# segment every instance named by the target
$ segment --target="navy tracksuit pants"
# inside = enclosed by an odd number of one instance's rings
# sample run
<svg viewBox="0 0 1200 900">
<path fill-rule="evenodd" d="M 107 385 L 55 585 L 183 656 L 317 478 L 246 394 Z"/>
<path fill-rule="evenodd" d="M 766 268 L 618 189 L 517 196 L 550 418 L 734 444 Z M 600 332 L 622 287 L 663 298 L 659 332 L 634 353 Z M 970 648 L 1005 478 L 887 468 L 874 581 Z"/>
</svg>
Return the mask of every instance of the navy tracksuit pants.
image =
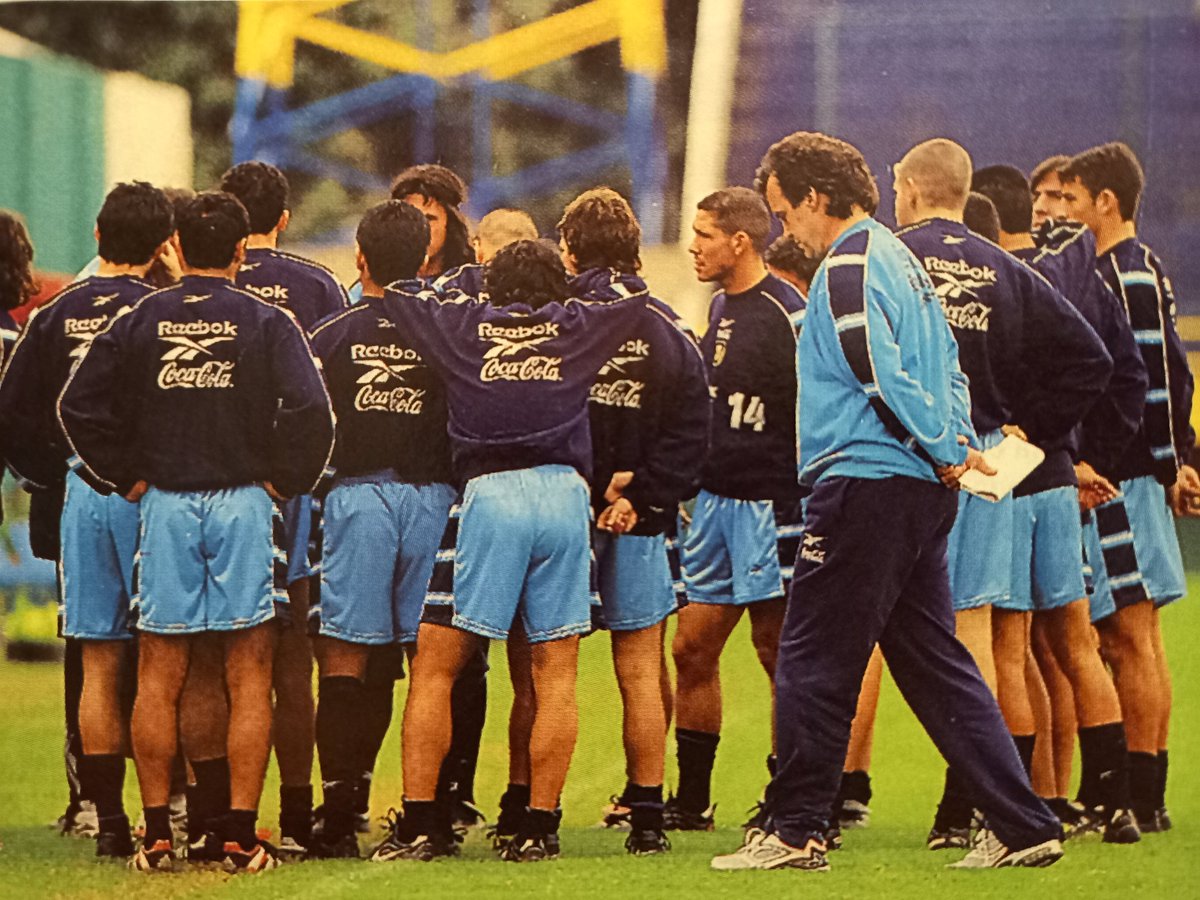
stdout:
<svg viewBox="0 0 1200 900">
<path fill-rule="evenodd" d="M 787 843 L 802 847 L 809 835 L 823 833 L 839 784 L 861 681 L 874 645 L 879 644 L 898 688 L 946 760 L 968 780 L 974 801 L 1002 842 L 1017 850 L 1061 835 L 1059 821 L 1034 793 L 997 705 L 969 653 L 956 638 L 947 569 L 947 538 L 956 514 L 956 495 L 939 484 L 905 477 L 870 479 L 835 477 L 819 481 L 807 501 L 804 529 L 780 644 L 776 672 L 777 772 L 768 789 L 767 800 L 775 832 Z"/>
</svg>

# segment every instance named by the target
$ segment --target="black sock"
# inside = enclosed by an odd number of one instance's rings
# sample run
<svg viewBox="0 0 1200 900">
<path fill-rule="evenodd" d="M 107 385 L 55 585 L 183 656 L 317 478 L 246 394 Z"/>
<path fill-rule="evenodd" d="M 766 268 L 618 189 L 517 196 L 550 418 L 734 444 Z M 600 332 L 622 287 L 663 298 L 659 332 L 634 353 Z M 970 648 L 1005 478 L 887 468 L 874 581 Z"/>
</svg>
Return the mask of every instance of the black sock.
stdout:
<svg viewBox="0 0 1200 900">
<path fill-rule="evenodd" d="M 360 734 L 359 729 L 363 720 L 366 690 L 361 680 L 347 676 L 320 677 L 318 684 L 318 701 L 316 717 L 316 741 L 323 781 L 352 781 L 362 770 L 359 755 Z"/>
<path fill-rule="evenodd" d="M 126 765 L 124 756 L 119 754 L 85 754 L 79 761 L 79 774 L 84 794 L 95 803 L 97 814 L 101 819 L 124 816 L 123 798 L 122 798 Z"/>
<path fill-rule="evenodd" d="M 439 773 L 438 796 L 474 803 L 473 788 L 482 732 L 486 716 L 487 698 L 487 668 L 486 649 L 482 649 L 473 655 L 454 683 L 451 695 L 451 709 L 452 731 L 451 743 Z"/>
<path fill-rule="evenodd" d="M 522 831 L 529 835 L 548 835 L 557 834 L 559 825 L 559 815 L 556 810 L 543 810 L 530 807 L 526 811 Z"/>
<path fill-rule="evenodd" d="M 205 833 L 220 831 L 220 820 L 228 813 L 230 804 L 230 779 L 228 757 L 219 757 L 215 759 L 190 761 L 196 780 L 195 786 L 188 788 L 189 840 L 193 842 L 198 841 Z"/>
<path fill-rule="evenodd" d="M 842 800 L 854 800 L 865 805 L 869 803 L 872 795 L 869 775 L 865 770 L 843 771 L 839 795 Z"/>
<path fill-rule="evenodd" d="M 280 785 L 280 837 L 291 837 L 302 846 L 307 847 L 311 837 L 313 802 L 313 789 L 311 784 L 305 785 Z"/>
<path fill-rule="evenodd" d="M 1108 812 L 1129 807 L 1129 763 L 1123 723 L 1118 722 L 1078 729 L 1081 763 L 1081 781 L 1080 800 L 1090 807 L 1101 806 Z M 1084 800 L 1084 785 L 1088 785 L 1094 795 Z"/>
<path fill-rule="evenodd" d="M 370 648 L 361 698 L 362 717 L 352 732 L 358 736 L 355 752 L 354 768 L 357 773 L 366 773 L 366 779 L 360 782 L 360 804 L 365 812 L 369 803 L 370 775 L 374 769 L 377 756 L 391 724 L 398 654 L 402 660 L 402 650 L 397 646 L 381 646 Z"/>
<path fill-rule="evenodd" d="M 328 845 L 354 833 L 356 814 L 355 806 L 356 794 L 356 785 L 352 779 L 342 781 L 326 781 L 322 783 L 324 830 L 324 840 Z"/>
<path fill-rule="evenodd" d="M 1032 770 L 1034 751 L 1036 740 L 1036 733 L 1025 735 L 1012 735 L 1012 739 L 1017 749 L 1023 767 L 1027 775 L 1032 779 Z"/>
<path fill-rule="evenodd" d="M 1162 749 L 1157 753 L 1159 768 L 1158 788 L 1156 796 L 1157 802 L 1157 809 L 1161 809 L 1165 808 L 1165 794 L 1167 782 L 1168 766 L 1168 750 Z"/>
<path fill-rule="evenodd" d="M 146 847 L 151 847 L 159 840 L 172 841 L 172 833 L 170 823 L 170 811 L 169 806 L 144 807 L 145 831 L 143 842 Z"/>
<path fill-rule="evenodd" d="M 420 835 L 434 835 L 442 832 L 441 812 L 436 801 L 412 801 L 406 799 L 403 804 L 403 824 L 406 835 L 411 838 Z"/>
<path fill-rule="evenodd" d="M 631 809 L 631 826 L 634 831 L 663 830 L 663 785 L 646 786 L 630 783 L 626 787 L 624 799 Z"/>
<path fill-rule="evenodd" d="M 935 819 L 935 827 L 942 831 L 951 828 L 969 828 L 974 812 L 974 805 L 969 788 L 956 769 L 947 766 L 943 796 L 939 804 Z"/>
<path fill-rule="evenodd" d="M 365 771 L 358 774 L 354 780 L 354 810 L 357 816 L 369 816 L 369 802 L 371 786 L 373 778 L 373 772 Z"/>
<path fill-rule="evenodd" d="M 1160 769 L 1157 754 L 1130 751 L 1128 755 L 1129 763 L 1129 786 L 1130 802 L 1139 820 L 1146 821 L 1160 806 L 1158 795 L 1160 776 Z"/>
<path fill-rule="evenodd" d="M 509 783 L 500 800 L 501 811 L 512 810 L 523 810 L 529 805 L 531 792 L 530 786 L 521 784 Z"/>
<path fill-rule="evenodd" d="M 770 777 L 774 778 L 777 773 L 778 767 L 778 763 L 777 754 L 771 753 L 766 758 L 766 765 Z"/>
<path fill-rule="evenodd" d="M 223 832 L 224 842 L 237 842 L 245 851 L 253 848 L 258 842 L 256 831 L 257 819 L 257 810 L 230 809 L 224 819 Z"/>
<path fill-rule="evenodd" d="M 710 806 L 711 777 L 720 735 L 676 727 L 677 755 L 679 770 L 679 788 L 677 798 L 680 807 L 691 812 L 703 813 Z"/>
</svg>

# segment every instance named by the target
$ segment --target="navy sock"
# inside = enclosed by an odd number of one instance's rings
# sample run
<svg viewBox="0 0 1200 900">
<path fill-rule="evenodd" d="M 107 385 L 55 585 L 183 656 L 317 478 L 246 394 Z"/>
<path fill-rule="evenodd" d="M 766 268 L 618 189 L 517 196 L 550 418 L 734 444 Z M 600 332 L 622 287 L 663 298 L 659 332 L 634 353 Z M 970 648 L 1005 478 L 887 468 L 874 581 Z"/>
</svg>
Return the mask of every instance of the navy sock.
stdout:
<svg viewBox="0 0 1200 900">
<path fill-rule="evenodd" d="M 1159 769 L 1158 787 L 1156 797 L 1158 809 L 1165 808 L 1165 794 L 1167 782 L 1168 766 L 1168 750 L 1162 749 L 1157 754 Z"/>
<path fill-rule="evenodd" d="M 124 756 L 119 754 L 86 754 L 79 759 L 79 774 L 85 796 L 89 797 L 95 804 L 98 817 L 102 819 L 125 816 L 122 796 L 126 763 Z"/>
<path fill-rule="evenodd" d="M 172 842 L 172 833 L 170 825 L 170 811 L 168 806 L 144 807 L 145 831 L 143 842 L 146 847 L 151 847 L 158 841 L 162 840 Z"/>
<path fill-rule="evenodd" d="M 1110 813 L 1114 810 L 1129 808 L 1129 762 L 1123 723 L 1118 722 L 1078 729 L 1082 773 L 1081 778 L 1080 800 L 1089 807 L 1102 806 Z M 1091 795 L 1086 800 L 1083 793 L 1086 784 Z"/>
<path fill-rule="evenodd" d="M 634 831 L 661 830 L 663 826 L 663 785 L 646 786 L 630 783 L 626 787 L 624 799 L 631 809 L 631 826 Z"/>
<path fill-rule="evenodd" d="M 257 845 L 258 841 L 256 832 L 257 816 L 257 810 L 231 809 L 225 817 L 223 829 L 223 835 L 225 843 L 234 842 L 240 845 L 243 850 L 248 850 Z"/>
<path fill-rule="evenodd" d="M 1027 735 L 1012 735 L 1013 741 L 1016 747 L 1026 774 L 1031 777 L 1033 760 L 1036 738 L 1036 734 L 1029 734 Z"/>
<path fill-rule="evenodd" d="M 679 772 L 679 788 L 677 799 L 680 806 L 688 811 L 702 813 L 711 805 L 711 777 L 720 735 L 688 729 L 676 728 L 676 735 Z"/>
</svg>

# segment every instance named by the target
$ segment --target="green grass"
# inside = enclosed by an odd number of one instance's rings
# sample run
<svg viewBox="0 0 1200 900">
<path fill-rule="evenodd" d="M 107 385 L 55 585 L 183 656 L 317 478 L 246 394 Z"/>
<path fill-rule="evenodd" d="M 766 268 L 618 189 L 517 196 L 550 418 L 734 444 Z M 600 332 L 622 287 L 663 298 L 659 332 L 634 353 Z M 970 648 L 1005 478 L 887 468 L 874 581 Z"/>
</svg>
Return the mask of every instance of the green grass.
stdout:
<svg viewBox="0 0 1200 900">
<path fill-rule="evenodd" d="M 565 791 L 564 858 L 553 863 L 523 867 L 496 862 L 479 834 L 470 836 L 461 859 L 429 864 L 372 865 L 351 861 L 307 863 L 258 877 L 229 878 L 213 871 L 146 877 L 94 862 L 92 843 L 61 838 L 46 826 L 64 807 L 65 792 L 61 767 L 61 672 L 54 664 L 0 664 L 0 897 L 208 897 L 212 896 L 345 898 L 460 896 L 578 896 L 602 894 L 638 898 L 690 896 L 743 897 L 760 890 L 771 896 L 893 897 L 1042 895 L 1055 898 L 1107 894 L 1143 897 L 1197 896 L 1192 877 L 1200 849 L 1200 778 L 1189 768 L 1200 755 L 1200 724 L 1194 708 L 1200 696 L 1200 661 L 1189 643 L 1200 628 L 1200 523 L 1189 523 L 1184 537 L 1193 597 L 1166 612 L 1165 625 L 1175 684 L 1170 803 L 1176 826 L 1172 833 L 1149 836 L 1136 847 L 1110 847 L 1095 842 L 1069 844 L 1067 857 L 1052 869 L 954 873 L 943 868 L 949 857 L 921 849 L 943 777 L 940 759 L 889 681 L 885 682 L 876 735 L 871 827 L 846 834 L 846 849 L 833 857 L 834 872 L 819 877 L 789 873 L 713 873 L 707 869 L 710 856 L 733 849 L 740 840 L 738 825 L 761 791 L 768 740 L 766 682 L 755 661 L 745 627 L 735 633 L 724 661 L 726 721 L 715 774 L 718 832 L 675 835 L 673 854 L 660 858 L 630 859 L 621 848 L 622 836 L 593 829 L 601 805 L 623 782 L 618 700 L 605 635 L 587 639 L 580 659 L 581 728 L 579 745 Z M 507 694 L 503 652 L 493 652 L 492 705 L 480 762 L 478 795 L 490 813 L 504 785 Z M 377 815 L 399 796 L 398 729 L 393 728 L 381 757 L 375 794 Z M 264 797 L 262 822 L 273 825 L 278 810 L 273 776 Z M 126 788 L 129 809 L 137 809 L 132 771 Z M 398 710 L 405 685 L 398 685 Z"/>
</svg>

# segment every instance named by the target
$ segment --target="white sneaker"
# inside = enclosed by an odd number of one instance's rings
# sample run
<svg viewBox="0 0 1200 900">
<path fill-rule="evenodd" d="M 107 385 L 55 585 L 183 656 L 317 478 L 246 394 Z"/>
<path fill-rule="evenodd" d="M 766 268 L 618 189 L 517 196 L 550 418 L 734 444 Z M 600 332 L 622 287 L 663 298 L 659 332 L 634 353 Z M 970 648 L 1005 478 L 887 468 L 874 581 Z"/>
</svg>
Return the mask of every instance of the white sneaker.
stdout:
<svg viewBox="0 0 1200 900">
<path fill-rule="evenodd" d="M 93 801 L 82 799 L 72 821 L 65 823 L 63 830 L 64 835 L 79 838 L 95 838 L 99 832 L 99 823 L 97 811 Z"/>
<path fill-rule="evenodd" d="M 776 835 L 763 832 L 752 828 L 747 834 L 743 844 L 735 853 L 715 857 L 710 864 L 714 870 L 727 871 L 757 869 L 762 870 L 792 868 L 810 871 L 829 871 L 829 866 L 826 856 L 826 848 L 823 840 L 815 837 L 809 839 L 803 848 L 797 848 L 785 843 Z"/>
<path fill-rule="evenodd" d="M 1055 838 L 1033 846 L 1012 851 L 999 839 L 991 829 L 985 828 L 978 833 L 975 844 L 967 855 L 957 862 L 949 864 L 948 868 L 969 869 L 1014 867 L 1043 867 L 1051 865 L 1063 856 L 1063 850 L 1061 842 Z"/>
</svg>

